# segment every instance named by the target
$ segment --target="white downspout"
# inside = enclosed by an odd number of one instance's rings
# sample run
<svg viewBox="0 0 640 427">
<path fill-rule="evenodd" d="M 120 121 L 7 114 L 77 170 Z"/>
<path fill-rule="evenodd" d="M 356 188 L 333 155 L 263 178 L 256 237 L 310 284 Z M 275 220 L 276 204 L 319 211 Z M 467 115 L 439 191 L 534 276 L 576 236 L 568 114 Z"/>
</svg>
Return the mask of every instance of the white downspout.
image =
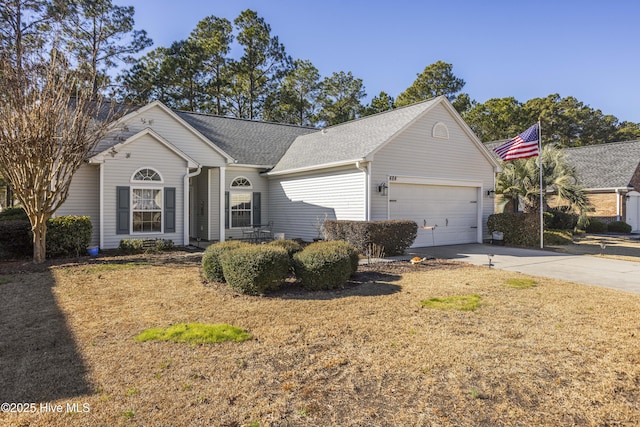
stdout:
<svg viewBox="0 0 640 427">
<path fill-rule="evenodd" d="M 101 250 L 104 249 L 104 162 L 99 164 L 99 213 L 100 217 L 99 222 L 99 247 Z"/>
<path fill-rule="evenodd" d="M 222 165 L 219 169 L 220 176 L 219 183 L 219 241 L 224 242 L 226 237 L 225 234 L 225 191 L 226 183 L 225 185 L 226 167 Z"/>
<path fill-rule="evenodd" d="M 359 170 L 365 174 L 365 195 L 364 218 L 365 221 L 369 221 L 370 217 L 370 187 L 371 177 L 367 166 L 361 168 L 361 162 L 356 160 L 355 166 Z"/>
<path fill-rule="evenodd" d="M 616 198 L 616 216 L 617 216 L 616 220 L 619 221 L 621 220 L 621 203 L 620 190 L 618 189 L 615 190 Z"/>
<path fill-rule="evenodd" d="M 190 199 L 191 195 L 189 182 L 190 178 L 197 176 L 201 173 L 202 167 L 198 166 L 196 171 L 192 173 L 189 173 L 189 169 L 187 166 L 187 172 L 184 176 L 183 183 L 183 192 L 184 196 L 183 211 L 183 223 L 184 227 L 183 234 L 183 245 L 188 246 L 190 242 L 189 240 L 190 224 L 189 208 L 190 204 Z"/>
</svg>

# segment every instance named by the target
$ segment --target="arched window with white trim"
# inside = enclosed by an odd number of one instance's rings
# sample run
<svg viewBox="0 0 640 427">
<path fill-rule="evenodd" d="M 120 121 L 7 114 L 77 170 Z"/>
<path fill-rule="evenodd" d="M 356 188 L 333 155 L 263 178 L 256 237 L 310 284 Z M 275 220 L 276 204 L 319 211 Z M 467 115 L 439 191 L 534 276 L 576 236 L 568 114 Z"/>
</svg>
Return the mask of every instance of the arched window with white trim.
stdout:
<svg viewBox="0 0 640 427">
<path fill-rule="evenodd" d="M 242 176 L 238 176 L 232 181 L 231 186 L 230 184 L 231 189 L 251 189 L 252 185 L 248 178 Z"/>
<path fill-rule="evenodd" d="M 145 182 L 162 183 L 163 179 L 160 173 L 156 169 L 149 167 L 145 167 L 139 169 L 135 171 L 131 178 L 131 182 Z"/>
<path fill-rule="evenodd" d="M 252 192 L 242 190 L 250 190 L 253 188 L 250 180 L 243 176 L 238 176 L 230 183 L 230 220 L 231 228 L 238 228 L 249 227 L 253 222 L 253 201 Z"/>
</svg>

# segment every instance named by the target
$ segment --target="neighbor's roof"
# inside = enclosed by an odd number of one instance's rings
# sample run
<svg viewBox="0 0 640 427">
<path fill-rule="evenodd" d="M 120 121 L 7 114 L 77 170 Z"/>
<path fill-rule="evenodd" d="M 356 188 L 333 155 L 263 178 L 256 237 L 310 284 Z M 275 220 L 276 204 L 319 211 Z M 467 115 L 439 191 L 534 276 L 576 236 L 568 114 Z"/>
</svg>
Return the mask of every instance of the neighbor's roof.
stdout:
<svg viewBox="0 0 640 427">
<path fill-rule="evenodd" d="M 607 188 L 622 188 L 631 186 L 630 182 L 640 162 L 640 140 L 632 141 L 600 144 L 566 149 L 565 153 L 569 164 L 575 168 L 581 185 L 588 189 Z"/>
<path fill-rule="evenodd" d="M 633 141 L 610 143 L 568 148 L 564 150 L 569 165 L 575 168 L 580 185 L 588 189 L 600 189 L 625 188 L 631 186 L 630 182 L 640 162 L 640 141 Z M 485 142 L 485 147 L 499 160 L 499 156 L 492 150 L 508 140 Z"/>
<path fill-rule="evenodd" d="M 389 111 L 369 116 L 327 128 L 319 132 L 310 133 L 297 138 L 271 172 L 278 172 L 309 168 L 316 166 L 329 165 L 347 161 L 363 159 L 373 153 L 393 136 L 431 107 L 441 101 L 441 97 Z"/>
<path fill-rule="evenodd" d="M 176 114 L 240 164 L 270 166 L 274 166 L 298 136 L 320 131 L 316 128 L 304 127 L 282 124 L 255 121 L 173 110 Z"/>
</svg>

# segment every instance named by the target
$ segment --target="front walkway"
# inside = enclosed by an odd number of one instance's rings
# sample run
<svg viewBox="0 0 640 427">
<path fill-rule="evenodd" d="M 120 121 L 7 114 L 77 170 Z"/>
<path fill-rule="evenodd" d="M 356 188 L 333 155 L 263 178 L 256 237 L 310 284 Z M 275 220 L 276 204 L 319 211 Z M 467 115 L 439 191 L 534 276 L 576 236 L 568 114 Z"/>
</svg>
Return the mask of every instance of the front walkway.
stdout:
<svg viewBox="0 0 640 427">
<path fill-rule="evenodd" d="M 489 266 L 489 254 L 493 255 L 491 263 L 494 268 L 574 282 L 611 288 L 640 294 L 640 262 L 625 261 L 586 255 L 574 255 L 557 253 L 548 251 L 476 244 L 418 248 L 409 249 L 406 255 L 423 257 L 430 256 L 437 258 L 458 260 L 476 265 Z"/>
</svg>

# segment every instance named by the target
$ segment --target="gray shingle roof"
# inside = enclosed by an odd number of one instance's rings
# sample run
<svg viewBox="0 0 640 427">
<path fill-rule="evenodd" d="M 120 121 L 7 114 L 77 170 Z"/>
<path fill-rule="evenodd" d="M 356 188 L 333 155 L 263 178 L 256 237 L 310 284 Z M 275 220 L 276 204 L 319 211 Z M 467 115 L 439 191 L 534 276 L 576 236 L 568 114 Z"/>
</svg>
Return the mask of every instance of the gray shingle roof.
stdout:
<svg viewBox="0 0 640 427">
<path fill-rule="evenodd" d="M 235 159 L 238 163 L 243 164 L 271 166 L 275 165 L 298 136 L 319 132 L 319 129 L 272 123 L 268 123 L 210 115 L 177 111 L 173 111 L 221 149 Z"/>
<path fill-rule="evenodd" d="M 295 169 L 300 169 L 352 160 L 362 159 L 368 156 L 408 124 L 441 100 L 439 97 L 430 100 L 394 110 L 366 117 L 353 121 L 330 127 L 322 131 L 311 133 L 298 137 L 284 154 L 272 171 L 277 172 Z"/>
<path fill-rule="evenodd" d="M 633 141 L 601 144 L 581 147 L 571 148 L 565 150 L 566 157 L 570 164 L 576 169 L 581 185 L 589 189 L 602 188 L 620 188 L 629 186 L 633 175 L 640 162 L 640 140 Z"/>
<path fill-rule="evenodd" d="M 570 165 L 575 168 L 580 185 L 589 189 L 620 188 L 628 187 L 636 169 L 640 162 L 640 141 L 633 141 L 609 143 L 564 149 L 566 157 Z M 507 140 L 486 142 L 485 147 L 499 160 L 493 149 Z"/>
</svg>

